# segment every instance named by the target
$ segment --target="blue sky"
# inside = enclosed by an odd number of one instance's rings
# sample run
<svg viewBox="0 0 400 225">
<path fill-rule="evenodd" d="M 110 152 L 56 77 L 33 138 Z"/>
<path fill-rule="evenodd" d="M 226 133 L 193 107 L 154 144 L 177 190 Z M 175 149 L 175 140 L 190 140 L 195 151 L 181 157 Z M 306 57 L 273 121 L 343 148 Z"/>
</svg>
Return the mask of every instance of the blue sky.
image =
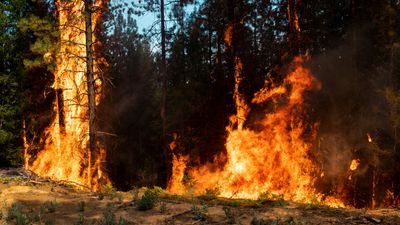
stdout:
<svg viewBox="0 0 400 225">
<path fill-rule="evenodd" d="M 141 34 L 143 29 L 147 29 L 151 27 L 153 23 L 157 20 L 157 15 L 152 13 L 147 13 L 144 15 L 136 18 L 138 27 L 138 30 Z M 195 6 L 193 5 L 189 5 L 185 7 L 186 12 L 189 14 L 195 9 Z M 199 5 L 205 1 L 203 0 L 197 0 L 197 3 L 199 3 Z M 166 15 L 168 15 L 167 9 L 166 9 Z M 168 2 L 168 0 L 165 1 Z"/>
</svg>

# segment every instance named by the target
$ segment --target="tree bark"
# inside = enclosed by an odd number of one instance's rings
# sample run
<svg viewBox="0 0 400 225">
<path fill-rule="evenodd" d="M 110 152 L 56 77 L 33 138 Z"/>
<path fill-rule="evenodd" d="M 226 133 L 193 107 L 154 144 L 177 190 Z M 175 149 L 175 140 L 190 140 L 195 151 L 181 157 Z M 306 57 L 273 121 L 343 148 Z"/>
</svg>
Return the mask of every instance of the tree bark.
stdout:
<svg viewBox="0 0 400 225">
<path fill-rule="evenodd" d="M 93 52 L 92 29 L 92 15 L 91 8 L 93 3 L 92 0 L 85 0 L 85 19 L 86 53 L 86 66 L 88 95 L 89 129 L 89 138 L 88 161 L 88 179 L 91 180 L 91 176 L 92 156 L 96 148 L 96 138 L 95 115 L 95 83 L 94 79 L 93 58 Z M 90 185 L 91 187 L 91 181 L 89 181 Z"/>
<path fill-rule="evenodd" d="M 163 136 L 165 140 L 166 130 L 166 103 L 167 87 L 167 83 L 166 62 L 166 47 L 165 38 L 166 40 L 165 33 L 165 26 L 164 5 L 164 0 L 160 0 L 160 4 L 161 24 L 161 43 L 162 63 L 161 67 L 162 83 L 162 101 L 161 112 L 162 124 Z"/>
</svg>

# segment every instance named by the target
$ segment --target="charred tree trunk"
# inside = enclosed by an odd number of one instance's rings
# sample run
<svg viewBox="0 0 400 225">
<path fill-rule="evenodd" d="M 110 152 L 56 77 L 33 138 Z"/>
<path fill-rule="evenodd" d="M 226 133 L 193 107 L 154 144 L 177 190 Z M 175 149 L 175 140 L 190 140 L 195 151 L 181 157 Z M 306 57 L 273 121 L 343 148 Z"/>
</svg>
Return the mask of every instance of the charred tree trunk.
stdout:
<svg viewBox="0 0 400 225">
<path fill-rule="evenodd" d="M 169 181 L 171 173 L 170 171 L 172 167 L 172 163 L 171 162 L 167 144 L 166 129 L 167 124 L 166 115 L 166 109 L 167 87 L 167 82 L 166 59 L 166 42 L 165 23 L 165 19 L 164 10 L 165 12 L 164 4 L 164 0 L 160 0 L 160 7 L 161 29 L 161 55 L 162 59 L 161 65 L 162 87 L 162 96 L 161 111 L 160 113 L 162 121 L 162 135 L 163 141 L 164 155 L 166 162 L 166 174 L 167 182 Z"/>
<path fill-rule="evenodd" d="M 297 13 L 296 0 L 288 0 L 288 11 L 289 36 L 289 44 L 291 47 L 291 52 L 289 53 L 296 55 L 300 53 L 300 35 L 299 18 Z"/>
<path fill-rule="evenodd" d="M 88 178 L 91 179 L 91 175 L 92 155 L 96 148 L 96 141 L 95 112 L 95 85 L 93 63 L 93 52 L 92 29 L 92 15 L 91 8 L 93 3 L 92 0 L 85 0 L 85 20 L 86 52 L 87 80 L 88 94 L 89 130 L 89 139 L 88 160 Z"/>
<path fill-rule="evenodd" d="M 164 5 L 164 0 L 160 0 L 160 4 L 161 30 L 161 47 L 162 59 L 161 66 L 162 86 L 162 102 L 161 111 L 162 125 L 163 135 L 165 139 L 166 131 L 166 105 L 167 85 L 166 62 L 166 47 L 165 26 Z"/>
</svg>

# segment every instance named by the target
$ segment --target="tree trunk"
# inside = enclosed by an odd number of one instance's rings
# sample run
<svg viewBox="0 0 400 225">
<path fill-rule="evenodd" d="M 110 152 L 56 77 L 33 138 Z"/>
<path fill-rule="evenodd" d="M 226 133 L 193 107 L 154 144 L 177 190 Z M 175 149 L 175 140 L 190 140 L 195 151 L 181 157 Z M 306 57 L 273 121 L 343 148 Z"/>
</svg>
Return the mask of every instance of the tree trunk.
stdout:
<svg viewBox="0 0 400 225">
<path fill-rule="evenodd" d="M 166 128 L 167 124 L 166 115 L 166 109 L 167 87 L 167 82 L 166 59 L 166 40 L 165 27 L 164 4 L 164 0 L 160 0 L 160 6 L 161 28 L 161 46 L 162 60 L 161 65 L 162 87 L 162 98 L 161 113 L 160 111 L 162 122 L 162 134 L 163 142 L 162 140 L 163 146 L 164 155 L 166 162 L 166 175 L 167 183 L 169 180 L 171 175 L 171 171 L 172 165 L 171 158 L 169 152 L 166 134 Z"/>
<path fill-rule="evenodd" d="M 85 18 L 86 50 L 86 60 L 87 72 L 86 70 L 87 76 L 88 95 L 89 129 L 89 138 L 88 161 L 88 177 L 91 187 L 91 175 L 92 155 L 96 148 L 96 142 L 95 137 L 96 139 L 95 115 L 95 90 L 94 92 L 95 86 L 93 64 L 93 48 L 92 43 L 93 45 L 92 36 L 92 20 L 91 16 L 92 16 L 91 8 L 93 3 L 92 0 L 85 0 Z"/>
<path fill-rule="evenodd" d="M 161 24 L 161 41 L 162 61 L 161 69 L 162 83 L 162 101 L 161 112 L 162 124 L 163 136 L 165 140 L 166 130 L 166 105 L 167 85 L 166 62 L 166 57 L 165 30 L 165 26 L 164 5 L 164 0 L 160 0 L 160 4 Z"/>
</svg>

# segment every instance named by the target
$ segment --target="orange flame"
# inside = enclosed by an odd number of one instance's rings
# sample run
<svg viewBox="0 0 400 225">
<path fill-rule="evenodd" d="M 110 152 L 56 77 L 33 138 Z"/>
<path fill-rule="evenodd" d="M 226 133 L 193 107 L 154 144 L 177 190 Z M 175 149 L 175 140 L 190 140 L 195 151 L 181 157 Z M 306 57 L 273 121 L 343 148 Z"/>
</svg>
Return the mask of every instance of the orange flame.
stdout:
<svg viewBox="0 0 400 225">
<path fill-rule="evenodd" d="M 372 137 L 368 132 L 367 134 L 367 138 L 369 143 L 372 143 L 373 139 L 372 141 Z"/>
<path fill-rule="evenodd" d="M 87 84 L 86 73 L 85 21 L 84 15 L 84 1 L 74 1 L 56 0 L 56 6 L 58 13 L 58 22 L 60 26 L 60 43 L 59 50 L 56 56 L 56 60 L 55 81 L 53 87 L 56 91 L 56 99 L 54 105 L 54 111 L 57 112 L 55 118 L 45 132 L 45 147 L 35 158 L 31 164 L 26 166 L 39 175 L 57 180 L 65 180 L 96 189 L 100 179 L 106 179 L 101 170 L 101 164 L 105 158 L 105 151 L 100 149 L 94 162 L 89 162 L 88 155 L 87 156 L 89 135 Z M 100 79 L 96 79 L 96 104 L 100 102 L 101 83 Z M 93 30 L 98 22 L 101 14 L 97 12 L 92 15 Z M 94 62 L 95 74 L 98 74 L 97 66 L 99 62 L 99 58 Z M 96 6 L 104 5 L 104 1 L 96 1 Z M 93 42 L 96 43 L 96 37 L 93 37 Z M 91 171 L 87 170 L 91 167 Z"/>
<path fill-rule="evenodd" d="M 256 131 L 242 126 L 244 121 L 232 120 L 238 124 L 235 129 L 232 123 L 227 127 L 228 137 L 226 142 L 227 156 L 227 162 L 223 169 L 217 170 L 212 165 L 208 165 L 188 171 L 190 175 L 196 180 L 196 192 L 201 193 L 204 189 L 219 187 L 222 197 L 248 198 L 255 199 L 262 193 L 266 192 L 281 195 L 286 199 L 303 202 L 307 202 L 317 196 L 319 200 L 325 199 L 322 203 L 333 206 L 345 206 L 342 202 L 332 197 L 325 197 L 318 193 L 314 186 L 314 182 L 321 173 L 318 165 L 310 157 L 310 150 L 316 138 L 318 123 L 309 124 L 305 119 L 304 98 L 305 93 L 312 90 L 319 90 L 321 86 L 320 82 L 314 78 L 309 70 L 301 65 L 305 57 L 296 57 L 293 62 L 293 68 L 281 85 L 268 88 L 269 84 L 255 95 L 252 102 L 256 104 L 269 103 L 273 104 L 273 110 L 264 114 L 264 116 L 256 125 L 261 128 Z M 235 87 L 235 98 L 237 106 L 237 118 L 241 113 L 245 121 L 249 108 L 236 93 L 237 89 Z M 182 189 L 171 189 L 172 192 L 180 193 Z M 238 109 L 246 109 L 243 113 Z M 241 81 L 236 78 L 236 82 Z"/>
<path fill-rule="evenodd" d="M 350 166 L 350 170 L 353 171 L 357 170 L 357 169 L 360 164 L 360 160 L 358 159 L 353 159 L 351 162 Z"/>
</svg>

